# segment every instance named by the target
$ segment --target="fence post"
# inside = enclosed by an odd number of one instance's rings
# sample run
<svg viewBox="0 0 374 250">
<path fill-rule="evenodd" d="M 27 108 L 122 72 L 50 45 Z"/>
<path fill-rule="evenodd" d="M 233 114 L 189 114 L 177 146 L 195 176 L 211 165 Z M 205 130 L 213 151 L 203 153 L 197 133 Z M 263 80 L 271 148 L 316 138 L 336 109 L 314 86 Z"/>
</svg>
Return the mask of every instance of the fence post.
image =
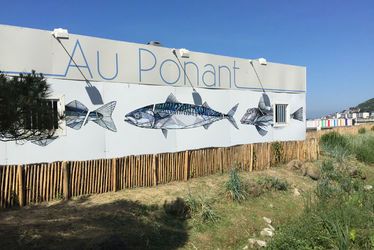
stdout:
<svg viewBox="0 0 374 250">
<path fill-rule="evenodd" d="M 20 165 L 18 165 L 17 170 L 18 189 L 18 198 L 19 206 L 22 207 L 25 205 L 25 185 L 24 180 L 23 167 Z"/>
<path fill-rule="evenodd" d="M 156 154 L 153 154 L 152 159 L 152 164 L 153 180 L 153 186 L 156 186 L 157 184 L 157 168 L 156 163 L 157 165 L 156 156 L 157 158 Z"/>
<path fill-rule="evenodd" d="M 62 162 L 63 176 L 63 196 L 65 200 L 68 200 L 70 197 L 70 170 L 68 165 L 66 161 L 64 161 Z"/>
<path fill-rule="evenodd" d="M 113 186 L 113 191 L 116 192 L 117 190 L 117 171 L 116 162 L 116 158 L 113 158 L 112 161 L 112 170 Z"/>
<path fill-rule="evenodd" d="M 184 179 L 186 182 L 189 178 L 189 152 L 188 150 L 185 151 L 184 160 Z"/>
</svg>

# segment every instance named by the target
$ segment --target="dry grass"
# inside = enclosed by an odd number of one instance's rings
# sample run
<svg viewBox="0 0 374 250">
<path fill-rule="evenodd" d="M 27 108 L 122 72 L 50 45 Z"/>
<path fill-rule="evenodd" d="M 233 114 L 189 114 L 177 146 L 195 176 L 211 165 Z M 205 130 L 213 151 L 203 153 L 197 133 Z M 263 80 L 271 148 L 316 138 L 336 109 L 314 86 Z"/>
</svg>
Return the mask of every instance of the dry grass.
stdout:
<svg viewBox="0 0 374 250">
<path fill-rule="evenodd" d="M 140 188 L 109 193 L 79 197 L 66 202 L 58 201 L 12 210 L 4 210 L 0 212 L 0 248 L 36 248 L 77 249 L 92 248 L 96 249 L 109 248 L 131 248 L 168 249 L 182 248 L 191 249 L 234 249 L 245 245 L 248 238 L 259 235 L 260 231 L 265 225 L 261 217 L 265 216 L 273 219 L 275 226 L 285 222 L 291 214 L 296 215 L 303 206 L 303 198 L 294 196 L 292 192 L 293 188 L 287 192 L 268 192 L 256 198 L 251 198 L 240 204 L 234 203 L 225 197 L 225 184 L 229 176 L 225 174 L 192 179 L 187 182 L 176 182 L 151 188 Z M 199 223 L 192 219 L 182 220 L 171 217 L 164 212 L 162 206 L 166 200 L 172 201 L 179 197 L 186 197 L 189 193 L 196 196 L 201 195 L 212 198 L 215 202 L 212 207 L 221 219 L 216 223 Z M 273 176 L 286 180 L 294 187 L 296 186 L 302 193 L 312 189 L 315 184 L 309 178 L 300 176 L 284 168 L 276 168 L 260 172 L 245 172 L 239 173 L 243 180 L 253 183 L 262 176 Z"/>
</svg>

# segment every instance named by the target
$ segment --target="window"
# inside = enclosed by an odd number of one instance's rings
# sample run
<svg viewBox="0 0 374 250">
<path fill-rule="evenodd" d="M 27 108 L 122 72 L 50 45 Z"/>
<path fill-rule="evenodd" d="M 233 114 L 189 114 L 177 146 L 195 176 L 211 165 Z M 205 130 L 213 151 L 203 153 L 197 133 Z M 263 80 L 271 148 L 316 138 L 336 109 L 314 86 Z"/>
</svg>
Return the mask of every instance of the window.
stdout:
<svg viewBox="0 0 374 250">
<path fill-rule="evenodd" d="M 29 130 L 37 129 L 39 130 L 43 129 L 50 130 L 55 130 L 56 134 L 61 135 L 65 130 L 65 125 L 62 119 L 61 119 L 64 112 L 63 98 L 51 98 L 38 103 L 34 107 L 26 112 L 24 117 L 23 123 L 24 121 L 24 127 Z"/>
<path fill-rule="evenodd" d="M 286 104 L 275 104 L 275 106 L 274 111 L 275 109 L 274 116 L 274 121 L 275 121 L 274 125 L 277 126 L 284 126 L 287 124 L 288 120 L 288 105 Z"/>
</svg>

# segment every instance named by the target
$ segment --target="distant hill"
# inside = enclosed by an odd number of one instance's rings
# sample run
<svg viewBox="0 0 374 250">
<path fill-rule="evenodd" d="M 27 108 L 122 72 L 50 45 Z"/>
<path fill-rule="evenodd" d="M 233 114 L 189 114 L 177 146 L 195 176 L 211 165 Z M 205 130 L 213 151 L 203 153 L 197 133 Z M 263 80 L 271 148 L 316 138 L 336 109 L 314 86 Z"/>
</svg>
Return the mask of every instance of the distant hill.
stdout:
<svg viewBox="0 0 374 250">
<path fill-rule="evenodd" d="M 358 105 L 357 104 L 357 108 L 360 108 L 360 112 L 374 111 L 374 98 L 372 98 L 368 100 Z"/>
</svg>

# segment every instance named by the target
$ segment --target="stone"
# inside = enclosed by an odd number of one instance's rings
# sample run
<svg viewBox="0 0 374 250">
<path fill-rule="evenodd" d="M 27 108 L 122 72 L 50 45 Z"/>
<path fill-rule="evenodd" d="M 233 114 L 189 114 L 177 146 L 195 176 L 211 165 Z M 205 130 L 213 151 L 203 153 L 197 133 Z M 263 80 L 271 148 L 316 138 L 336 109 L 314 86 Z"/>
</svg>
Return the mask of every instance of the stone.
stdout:
<svg viewBox="0 0 374 250">
<path fill-rule="evenodd" d="M 302 167 L 303 163 L 302 161 L 296 159 L 291 161 L 287 164 L 287 169 L 294 171 L 300 171 Z"/>
<path fill-rule="evenodd" d="M 273 237 L 274 233 L 270 228 L 265 228 L 260 232 L 261 236 L 272 237 Z"/>
<path fill-rule="evenodd" d="M 294 188 L 293 195 L 296 196 L 300 196 L 301 195 L 298 189 L 296 188 Z"/>
<path fill-rule="evenodd" d="M 318 180 L 319 179 L 321 174 L 320 169 L 319 167 L 314 164 L 310 162 L 307 162 L 303 165 L 302 170 L 304 176 L 308 176 L 312 179 L 314 180 Z"/>
<path fill-rule="evenodd" d="M 274 233 L 275 229 L 272 225 L 268 224 L 268 228 L 270 228 Z"/>
<path fill-rule="evenodd" d="M 267 243 L 266 242 L 261 240 L 257 240 L 256 242 L 258 246 L 262 247 L 266 247 L 267 245 Z"/>
<path fill-rule="evenodd" d="M 270 206 L 268 207 L 273 208 L 274 207 L 272 203 L 268 205 Z"/>
<path fill-rule="evenodd" d="M 267 218 L 268 217 L 263 217 L 264 221 L 268 224 L 271 224 L 272 223 L 271 219 Z"/>
<path fill-rule="evenodd" d="M 373 189 L 373 186 L 371 185 L 365 185 L 364 188 L 364 190 L 369 191 Z"/>
<path fill-rule="evenodd" d="M 248 245 L 247 245 L 242 248 L 244 250 L 248 249 Z"/>
</svg>

